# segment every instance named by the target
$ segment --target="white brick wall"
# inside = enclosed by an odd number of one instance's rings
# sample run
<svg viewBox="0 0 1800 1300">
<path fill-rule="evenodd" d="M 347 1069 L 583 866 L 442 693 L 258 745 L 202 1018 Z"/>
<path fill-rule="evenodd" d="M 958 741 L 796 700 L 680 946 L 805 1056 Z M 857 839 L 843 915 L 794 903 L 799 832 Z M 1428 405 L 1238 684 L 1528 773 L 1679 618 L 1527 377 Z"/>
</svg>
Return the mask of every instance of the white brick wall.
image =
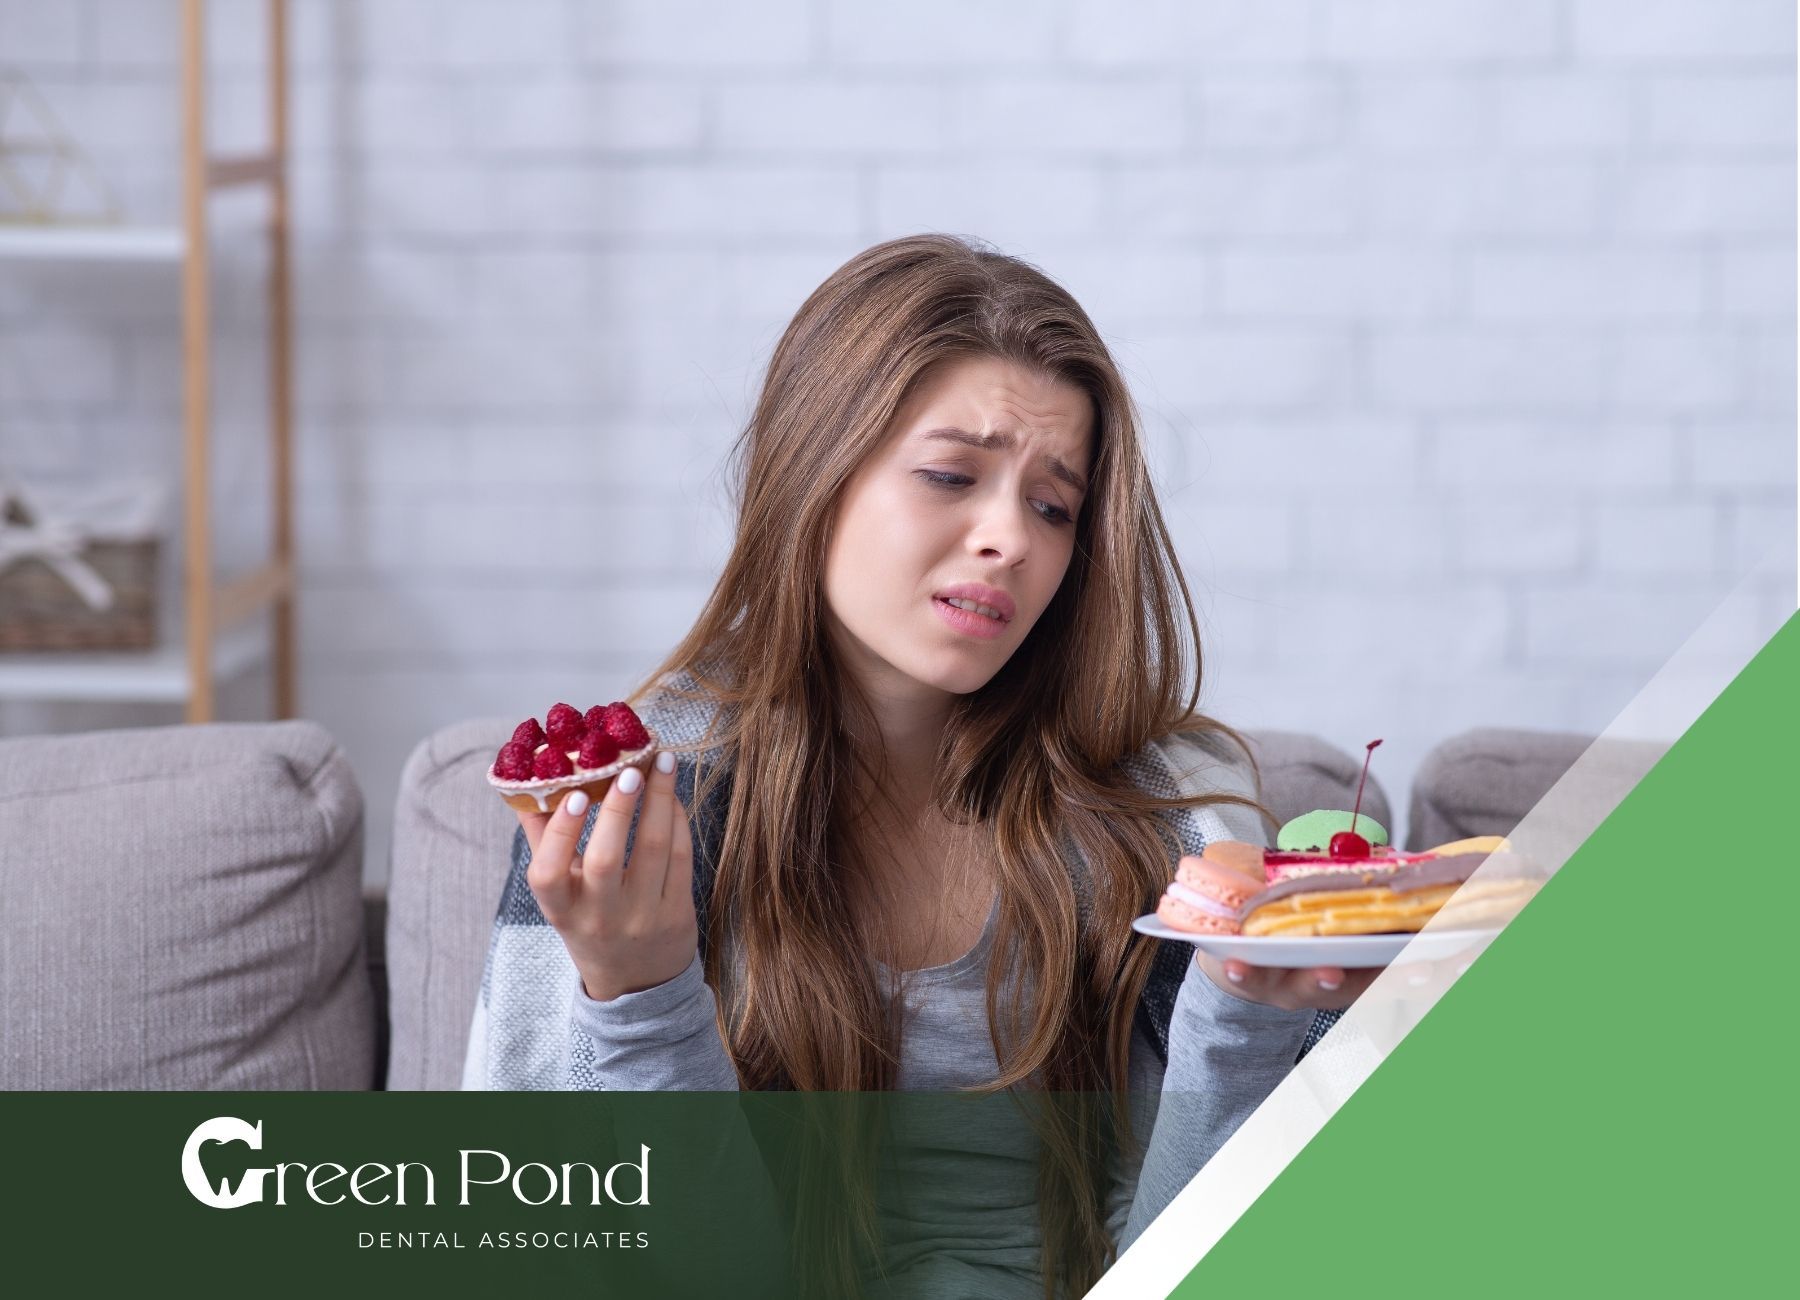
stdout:
<svg viewBox="0 0 1800 1300">
<path fill-rule="evenodd" d="M 980 234 L 1067 282 L 1107 333 L 1135 388 L 1166 511 L 1203 610 L 1213 707 L 1236 723 L 1317 730 L 1351 750 L 1385 736 L 1376 771 L 1397 801 L 1430 745 L 1470 724 L 1598 729 L 1770 546 L 1793 562 L 1795 468 L 1795 13 L 1791 0 L 944 0 L 895 7 L 844 0 L 520 0 L 294 0 L 303 706 L 346 743 L 369 797 L 370 876 L 381 879 L 399 764 L 420 736 L 456 718 L 608 698 L 673 643 L 699 608 L 729 541 L 722 462 L 783 323 L 823 275 L 868 243 L 924 227 Z M 0 462 L 31 476 L 170 467 L 177 444 L 173 275 L 0 265 Z M 28 72 L 139 218 L 174 215 L 175 0 L 0 0 L 0 64 Z M 240 555 L 261 545 L 261 475 L 257 296 L 262 270 L 242 204 L 219 204 L 221 540 Z M 260 129 L 258 4 L 215 0 L 213 125 L 222 149 L 253 147 Z M 6 732 L 174 720 L 167 710 L 0 705 Z M 263 698 L 251 682 L 226 697 L 236 716 L 255 716 Z M 1792 607 L 1792 581 L 1767 582 L 1765 610 Z M 548 554 L 528 570 L 508 560 L 528 545 Z"/>
</svg>

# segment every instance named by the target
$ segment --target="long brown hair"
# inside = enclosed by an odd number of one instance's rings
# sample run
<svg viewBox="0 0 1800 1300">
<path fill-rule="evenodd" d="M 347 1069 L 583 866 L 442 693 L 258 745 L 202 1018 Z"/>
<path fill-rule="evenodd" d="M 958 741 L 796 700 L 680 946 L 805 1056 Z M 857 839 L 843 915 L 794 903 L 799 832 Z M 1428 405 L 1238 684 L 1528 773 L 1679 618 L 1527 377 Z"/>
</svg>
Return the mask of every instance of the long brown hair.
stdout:
<svg viewBox="0 0 1800 1300">
<path fill-rule="evenodd" d="M 1119 1134 L 1070 1098 L 1125 1095 L 1133 1017 L 1156 953 L 1129 922 L 1155 906 L 1174 862 L 1168 810 L 1210 803 L 1257 804 L 1227 793 L 1164 800 L 1135 786 L 1120 764 L 1152 740 L 1179 732 L 1248 754 L 1236 732 L 1197 713 L 1201 673 L 1198 622 L 1140 451 L 1136 412 L 1116 365 L 1088 316 L 1066 290 L 1030 264 L 958 238 L 933 233 L 883 242 L 850 259 L 808 297 L 776 345 L 758 402 L 732 453 L 738 514 L 732 554 L 695 626 L 637 693 L 684 673 L 720 705 L 708 744 L 729 752 L 736 773 L 707 914 L 707 979 L 719 993 L 721 1028 L 744 1088 L 861 1091 L 895 1086 L 898 1042 L 867 954 L 878 949 L 846 902 L 846 812 L 859 757 L 849 740 L 864 703 L 834 658 L 826 629 L 822 575 L 827 541 L 844 485 L 882 443 L 898 410 L 931 368 L 956 358 L 995 357 L 1082 389 L 1093 402 L 1094 451 L 1071 563 L 1054 598 L 1015 654 L 985 686 L 955 701 L 936 760 L 932 802 L 952 822 L 980 827 L 998 874 L 999 909 L 987 974 L 987 1007 L 1000 1074 L 991 1087 L 1059 1094 L 1041 1113 L 1045 1143 L 1039 1179 L 1047 1296 L 1059 1276 L 1080 1294 L 1111 1260 L 1104 1211 L 1106 1157 Z"/>
</svg>

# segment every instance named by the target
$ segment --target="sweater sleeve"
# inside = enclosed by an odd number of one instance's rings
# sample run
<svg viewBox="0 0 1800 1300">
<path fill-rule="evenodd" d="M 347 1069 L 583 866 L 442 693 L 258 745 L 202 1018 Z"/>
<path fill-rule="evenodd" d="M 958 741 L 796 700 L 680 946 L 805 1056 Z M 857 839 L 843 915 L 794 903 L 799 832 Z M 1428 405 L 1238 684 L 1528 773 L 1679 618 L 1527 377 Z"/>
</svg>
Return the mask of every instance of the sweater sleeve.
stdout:
<svg viewBox="0 0 1800 1300">
<path fill-rule="evenodd" d="M 602 1004 L 588 997 L 560 935 L 548 924 L 527 882 L 531 853 L 522 831 L 515 833 L 510 869 L 491 936 L 465 1058 L 462 1085 L 467 1090 L 737 1090 L 737 1075 L 716 1026 L 714 994 L 704 980 L 698 953 L 682 973 L 664 984 Z M 576 850 L 584 848 L 596 814 L 591 811 Z"/>
<path fill-rule="evenodd" d="M 1121 1254 L 1201 1169 L 1294 1066 L 1315 1015 L 1311 1010 L 1288 1011 L 1243 999 L 1221 989 L 1194 963 L 1190 963 L 1176 1002 L 1169 1037 L 1169 1058 L 1147 1147 L 1134 1178 L 1128 1166 L 1115 1190 L 1114 1211 L 1127 1195 L 1131 1205 L 1122 1225 L 1111 1219 Z"/>
<path fill-rule="evenodd" d="M 572 986 L 573 1024 L 594 1044 L 593 1068 L 600 1087 L 609 1090 L 670 1091 L 737 1091 L 738 1077 L 717 1027 L 715 996 L 705 981 L 697 952 L 687 968 L 673 979 L 655 987 L 602 1002 L 589 998 L 577 973 Z"/>
<path fill-rule="evenodd" d="M 1160 1071 L 1148 1043 L 1134 1039 L 1131 1103 L 1136 1152 L 1122 1152 L 1115 1167 L 1108 1223 L 1121 1254 L 1192 1179 L 1295 1065 L 1317 1020 L 1334 1021 L 1337 1014 L 1285 1010 L 1241 998 L 1218 987 L 1191 958 L 1191 949 L 1168 1025 L 1166 1069 Z M 1248 767 L 1230 752 L 1185 736 L 1172 736 L 1155 746 L 1159 766 L 1176 789 L 1189 794 L 1210 790 L 1255 797 L 1261 794 Z M 1242 805 L 1218 804 L 1178 814 L 1174 823 L 1183 852 L 1198 852 L 1210 841 L 1227 838 L 1267 846 L 1269 834 L 1259 815 Z"/>
<path fill-rule="evenodd" d="M 1121 1255 L 1126 1244 L 1124 1237 L 1159 1105 L 1164 1066 L 1140 1028 L 1134 1032 L 1129 1063 L 1129 1089 L 1127 1096 L 1132 1140 L 1116 1154 L 1112 1168 L 1106 1210 L 1108 1235 L 1116 1243 Z"/>
<path fill-rule="evenodd" d="M 604 1001 L 589 998 L 560 938 L 547 924 L 521 931 L 543 947 L 546 972 L 555 971 L 554 993 L 535 1009 L 544 1021 L 541 1076 L 550 1088 L 731 1093 L 731 1097 L 697 1098 L 679 1107 L 634 1104 L 625 1108 L 631 1132 L 615 1134 L 621 1150 L 650 1133 L 660 1179 L 683 1191 L 656 1231 L 675 1241 L 697 1241 L 728 1218 L 741 1276 L 735 1278 L 743 1297 L 792 1295 L 782 1197 L 738 1092 L 738 1075 L 716 1024 L 714 997 L 698 952 L 679 975 L 652 988 Z M 718 1264 L 703 1251 L 666 1251 L 645 1259 L 642 1278 L 659 1295 L 705 1295 L 718 1289 Z M 530 858 L 528 848 L 514 856 L 520 876 Z M 559 1053 L 553 1042 L 564 1037 L 568 1045 Z M 548 1020 L 561 1007 L 560 1022 Z"/>
</svg>

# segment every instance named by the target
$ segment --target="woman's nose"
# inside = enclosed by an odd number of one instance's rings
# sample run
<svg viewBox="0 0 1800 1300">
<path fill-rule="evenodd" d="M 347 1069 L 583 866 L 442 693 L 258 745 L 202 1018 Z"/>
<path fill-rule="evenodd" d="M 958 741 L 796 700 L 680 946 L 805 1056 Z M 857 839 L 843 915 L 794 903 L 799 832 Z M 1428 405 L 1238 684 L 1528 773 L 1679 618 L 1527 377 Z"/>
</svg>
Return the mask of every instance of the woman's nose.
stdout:
<svg viewBox="0 0 1800 1300">
<path fill-rule="evenodd" d="M 971 549 L 981 555 L 996 558 L 1008 563 L 1016 563 L 1027 555 L 1030 544 L 1030 523 L 1027 512 L 1030 508 L 1026 502 L 995 497 L 983 502 L 969 537 Z"/>
</svg>

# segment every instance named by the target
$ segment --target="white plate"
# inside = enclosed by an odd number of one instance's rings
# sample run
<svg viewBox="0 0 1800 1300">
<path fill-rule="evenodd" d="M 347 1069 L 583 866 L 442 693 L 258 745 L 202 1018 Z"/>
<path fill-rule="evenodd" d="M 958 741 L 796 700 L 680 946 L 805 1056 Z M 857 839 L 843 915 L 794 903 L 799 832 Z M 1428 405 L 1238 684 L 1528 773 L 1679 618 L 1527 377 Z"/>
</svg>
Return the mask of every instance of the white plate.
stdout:
<svg viewBox="0 0 1800 1300">
<path fill-rule="evenodd" d="M 1467 950 L 1479 950 L 1497 934 L 1498 930 L 1433 930 L 1429 932 L 1326 937 L 1254 937 L 1199 934 L 1173 929 L 1153 913 L 1134 920 L 1134 930 L 1161 939 L 1188 942 L 1220 959 L 1235 959 L 1259 966 L 1281 968 L 1332 966 L 1346 969 L 1380 967 L 1391 964 L 1409 943 L 1415 945 L 1408 960 L 1439 960 L 1455 956 Z"/>
</svg>

